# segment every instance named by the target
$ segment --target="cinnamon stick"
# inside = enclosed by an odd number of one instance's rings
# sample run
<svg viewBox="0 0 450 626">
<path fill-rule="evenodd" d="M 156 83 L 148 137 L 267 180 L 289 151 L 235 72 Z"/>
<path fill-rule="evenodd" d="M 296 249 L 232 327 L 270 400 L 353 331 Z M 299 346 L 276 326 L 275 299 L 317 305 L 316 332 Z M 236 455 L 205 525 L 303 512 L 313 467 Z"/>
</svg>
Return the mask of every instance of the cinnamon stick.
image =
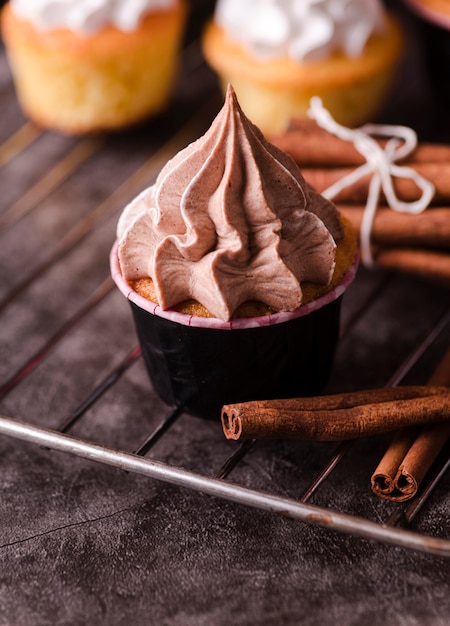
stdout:
<svg viewBox="0 0 450 626">
<path fill-rule="evenodd" d="M 378 266 L 404 272 L 430 280 L 445 287 L 450 287 L 450 255 L 443 252 L 424 250 L 415 248 L 381 249 L 375 253 L 375 264 Z"/>
<path fill-rule="evenodd" d="M 375 244 L 394 247 L 405 246 L 428 248 L 438 248 L 450 250 L 450 206 L 448 207 L 437 207 L 415 215 L 400 213 L 387 208 L 378 209 L 373 222 L 371 233 L 371 241 Z M 351 223 L 356 231 L 359 232 L 364 214 L 365 206 L 346 205 L 338 205 L 339 210 Z"/>
<path fill-rule="evenodd" d="M 414 170 L 435 186 L 435 193 L 432 204 L 448 204 L 450 200 L 450 162 L 419 162 L 411 166 Z M 315 189 L 321 193 L 329 187 L 354 171 L 354 167 L 335 167 L 331 168 L 321 167 L 314 168 L 302 168 L 302 175 Z M 371 175 L 366 175 L 341 191 L 332 199 L 336 203 L 344 203 L 365 204 L 368 194 Z M 421 191 L 411 179 L 395 177 L 392 182 L 396 194 L 399 199 L 406 202 L 410 202 L 420 199 Z M 387 204 L 383 193 L 380 193 L 380 204 Z"/>
<path fill-rule="evenodd" d="M 405 428 L 399 430 L 394 436 L 387 450 L 371 478 L 371 484 L 372 490 L 378 495 L 390 499 L 396 489 L 395 480 L 397 476 L 399 468 L 408 451 L 415 440 L 418 430 L 415 428 Z"/>
<path fill-rule="evenodd" d="M 315 398 L 300 398 L 280 400 L 255 401 L 226 405 L 222 409 L 222 424 L 224 433 L 227 438 L 237 440 L 241 438 L 273 438 L 312 439 L 320 441 L 335 441 L 345 439 L 353 439 L 392 431 L 399 427 L 450 420 L 450 389 L 443 387 L 423 387 L 390 388 Z"/>
<path fill-rule="evenodd" d="M 433 163 L 428 162 L 414 164 L 413 169 L 436 186 L 433 203 L 447 203 L 450 199 L 450 163 Z M 303 168 L 302 173 L 306 180 L 321 193 L 330 186 L 353 172 L 355 168 L 339 167 L 333 168 Z M 334 202 L 364 203 L 367 199 L 371 175 L 367 175 L 343 190 L 333 198 Z M 393 178 L 393 186 L 399 200 L 411 202 L 417 200 L 421 193 L 416 184 L 409 178 Z M 380 193 L 380 202 L 387 203 L 383 193 Z"/>
<path fill-rule="evenodd" d="M 371 486 L 374 493 L 385 499 L 400 502 L 410 499 L 415 496 L 423 479 L 450 437 L 450 422 L 428 424 L 418 431 L 410 428 L 401 429 L 394 437 L 386 452 L 371 477 Z M 450 349 L 449 349 L 430 378 L 428 382 L 432 385 L 444 385 L 450 388 Z"/>
<path fill-rule="evenodd" d="M 315 120 L 293 120 L 289 129 L 284 134 L 270 138 L 271 142 L 292 156 L 300 168 L 311 167 L 359 166 L 365 162 L 364 158 L 352 143 L 343 140 L 319 127 Z M 426 143 L 422 142 L 418 144 L 413 153 L 403 160 L 403 164 L 426 162 L 450 162 L 450 145 Z M 375 139 L 382 148 L 386 145 L 387 139 Z"/>
<path fill-rule="evenodd" d="M 411 498 L 415 496 L 423 479 L 440 452 L 450 435 L 450 423 L 442 423 L 431 424 L 427 427 L 424 427 L 411 446 L 399 467 L 394 482 L 394 489 L 393 493 L 396 501 L 403 501 Z"/>
</svg>

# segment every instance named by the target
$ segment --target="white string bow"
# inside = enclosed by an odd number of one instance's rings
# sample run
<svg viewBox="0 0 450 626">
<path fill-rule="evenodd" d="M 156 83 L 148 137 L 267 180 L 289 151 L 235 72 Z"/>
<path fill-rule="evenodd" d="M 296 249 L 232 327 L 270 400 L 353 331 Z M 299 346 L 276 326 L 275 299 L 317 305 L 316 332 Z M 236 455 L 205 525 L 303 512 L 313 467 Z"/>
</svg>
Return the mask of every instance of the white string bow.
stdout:
<svg viewBox="0 0 450 626">
<path fill-rule="evenodd" d="M 316 121 L 318 125 L 341 139 L 352 143 L 364 158 L 366 162 L 322 192 L 323 196 L 331 200 L 342 190 L 368 174 L 372 174 L 360 231 L 361 259 L 366 266 L 374 266 L 370 242 L 372 228 L 381 190 L 383 190 L 387 202 L 390 208 L 397 211 L 412 214 L 419 214 L 427 208 L 435 192 L 434 185 L 410 167 L 396 165 L 396 161 L 409 155 L 417 145 L 417 135 L 412 129 L 404 126 L 368 124 L 356 129 L 350 129 L 337 123 L 323 106 L 320 97 L 312 97 L 307 115 Z M 401 201 L 396 195 L 393 185 L 393 177 L 410 179 L 423 191 L 419 199 L 409 202 Z M 389 138 L 383 150 L 373 136 L 383 136 Z"/>
</svg>

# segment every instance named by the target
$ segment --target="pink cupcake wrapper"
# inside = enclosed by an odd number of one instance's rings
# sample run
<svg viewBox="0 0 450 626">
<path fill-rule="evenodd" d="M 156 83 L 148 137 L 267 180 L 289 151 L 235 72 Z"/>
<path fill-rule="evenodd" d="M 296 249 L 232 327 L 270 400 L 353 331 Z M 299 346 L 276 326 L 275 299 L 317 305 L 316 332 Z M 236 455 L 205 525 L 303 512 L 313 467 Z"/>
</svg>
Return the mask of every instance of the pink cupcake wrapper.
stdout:
<svg viewBox="0 0 450 626">
<path fill-rule="evenodd" d="M 110 265 L 112 278 L 123 295 L 129 300 L 142 309 L 150 313 L 186 326 L 225 330 L 245 329 L 266 326 L 283 323 L 309 314 L 329 304 L 340 297 L 354 280 L 360 259 L 356 258 L 352 266 L 337 286 L 322 296 L 313 301 L 306 304 L 291 312 L 280 312 L 270 315 L 247 318 L 238 318 L 225 321 L 215 318 L 209 318 L 190 315 L 171 310 L 164 310 L 158 305 L 145 298 L 133 290 L 123 278 L 120 269 L 117 252 L 117 240 L 113 245 L 110 255 Z"/>
</svg>

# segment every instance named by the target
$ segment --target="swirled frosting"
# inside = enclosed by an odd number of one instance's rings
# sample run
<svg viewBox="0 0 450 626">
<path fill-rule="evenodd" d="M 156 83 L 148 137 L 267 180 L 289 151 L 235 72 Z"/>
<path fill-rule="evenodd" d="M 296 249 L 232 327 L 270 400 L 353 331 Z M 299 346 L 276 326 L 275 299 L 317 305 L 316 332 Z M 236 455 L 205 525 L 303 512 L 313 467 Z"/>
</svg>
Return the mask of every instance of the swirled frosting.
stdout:
<svg viewBox="0 0 450 626">
<path fill-rule="evenodd" d="M 124 31 L 131 31 L 135 29 L 143 15 L 154 10 L 165 10 L 175 5 L 175 0 L 11 0 L 11 8 L 18 16 L 31 21 L 38 27 L 44 30 L 59 28 L 64 28 L 85 34 L 92 34 L 107 25 L 113 25 Z"/>
<path fill-rule="evenodd" d="M 228 321 L 238 306 L 249 299 L 262 302 L 277 311 L 293 311 L 302 304 L 302 281 L 328 285 L 334 269 L 336 243 L 343 235 L 342 223 L 335 206 L 312 189 L 305 181 L 291 157 L 266 141 L 259 129 L 248 120 L 240 108 L 233 89 L 229 86 L 223 107 L 206 134 L 177 154 L 161 171 L 154 185 L 144 191 L 124 209 L 117 226 L 119 260 L 123 277 L 128 281 L 149 277 L 153 279 L 159 303 L 164 310 L 188 299 L 196 300 L 205 306 L 213 316 Z"/>
<path fill-rule="evenodd" d="M 229 36 L 252 51 L 256 56 L 264 58 L 278 57 L 286 55 L 297 61 L 314 61 L 329 57 L 335 53 L 342 53 L 350 57 L 356 57 L 361 54 L 367 41 L 371 35 L 384 29 L 385 12 L 379 0 L 253 0 L 247 3 L 240 0 L 218 0 L 215 12 L 216 22 L 226 31 Z"/>
</svg>

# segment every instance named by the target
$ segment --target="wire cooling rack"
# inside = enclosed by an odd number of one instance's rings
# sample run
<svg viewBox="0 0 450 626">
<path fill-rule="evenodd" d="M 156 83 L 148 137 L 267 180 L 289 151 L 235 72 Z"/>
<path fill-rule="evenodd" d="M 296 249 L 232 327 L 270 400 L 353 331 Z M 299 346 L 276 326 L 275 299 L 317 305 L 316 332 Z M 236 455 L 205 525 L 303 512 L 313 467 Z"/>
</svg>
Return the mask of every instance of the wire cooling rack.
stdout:
<svg viewBox="0 0 450 626">
<path fill-rule="evenodd" d="M 134 346 L 80 402 L 78 406 L 59 428 L 49 428 L 5 415 L 0 415 L 0 434 L 158 480 L 244 505 L 254 507 L 309 524 L 363 538 L 446 557 L 450 556 L 450 538 L 427 535 L 414 529 L 414 522 L 425 508 L 429 508 L 435 488 L 448 470 L 450 455 L 447 446 L 429 473 L 419 494 L 411 503 L 391 508 L 385 520 L 380 522 L 310 503 L 314 496 L 330 478 L 343 459 L 351 458 L 353 442 L 342 441 L 300 498 L 288 498 L 233 482 L 229 477 L 258 443 L 252 440 L 246 441 L 235 450 L 217 471 L 214 477 L 153 459 L 148 456 L 154 445 L 170 431 L 182 412 L 182 407 L 169 408 L 138 448 L 132 452 L 106 446 L 70 434 L 72 429 L 86 414 L 141 356 L 140 346 Z M 56 266 L 64 262 L 68 256 L 81 254 L 81 244 L 88 234 L 97 229 L 142 188 L 151 182 L 167 159 L 199 135 L 212 117 L 217 106 L 217 98 L 208 85 L 200 89 L 200 106 L 196 101 L 178 114 L 179 125 L 164 133 L 149 150 L 150 157 L 144 159 L 119 183 L 111 182 L 111 191 L 81 217 L 54 242 L 49 251 L 4 290 L 0 303 L 0 314 L 7 320 L 10 309 Z M 67 181 L 105 148 L 105 137 L 88 137 L 64 143 L 64 150 L 50 163 L 43 156 L 42 171 L 32 180 L 24 181 L 20 194 L 5 206 L 0 216 L 0 238 L 4 242 L 15 234 L 15 230 L 56 190 L 64 191 Z M 101 304 L 114 288 L 110 276 L 105 276 L 69 317 L 47 336 L 44 344 L 24 356 L 0 384 L 0 402 L 7 400 L 10 394 L 28 381 L 31 374 L 42 366 L 54 348 L 77 328 Z M 11 132 L 3 135 L 0 147 L 0 168 L 11 167 L 16 163 L 18 172 L 31 146 L 42 138 L 44 132 L 22 118 L 14 101 L 11 81 L 2 55 L 0 69 L 0 94 L 10 107 Z M 386 385 L 399 385 L 437 342 L 445 342 L 450 316 L 449 306 L 443 306 L 427 331 L 414 344 L 408 355 L 402 360 Z M 361 301 L 359 306 L 346 321 L 342 334 L 349 333 L 365 313 L 377 305 L 386 287 L 386 280 L 380 280 Z M 200 81 L 201 64 L 186 50 L 185 61 L 190 67 L 187 80 L 191 87 Z"/>
</svg>

